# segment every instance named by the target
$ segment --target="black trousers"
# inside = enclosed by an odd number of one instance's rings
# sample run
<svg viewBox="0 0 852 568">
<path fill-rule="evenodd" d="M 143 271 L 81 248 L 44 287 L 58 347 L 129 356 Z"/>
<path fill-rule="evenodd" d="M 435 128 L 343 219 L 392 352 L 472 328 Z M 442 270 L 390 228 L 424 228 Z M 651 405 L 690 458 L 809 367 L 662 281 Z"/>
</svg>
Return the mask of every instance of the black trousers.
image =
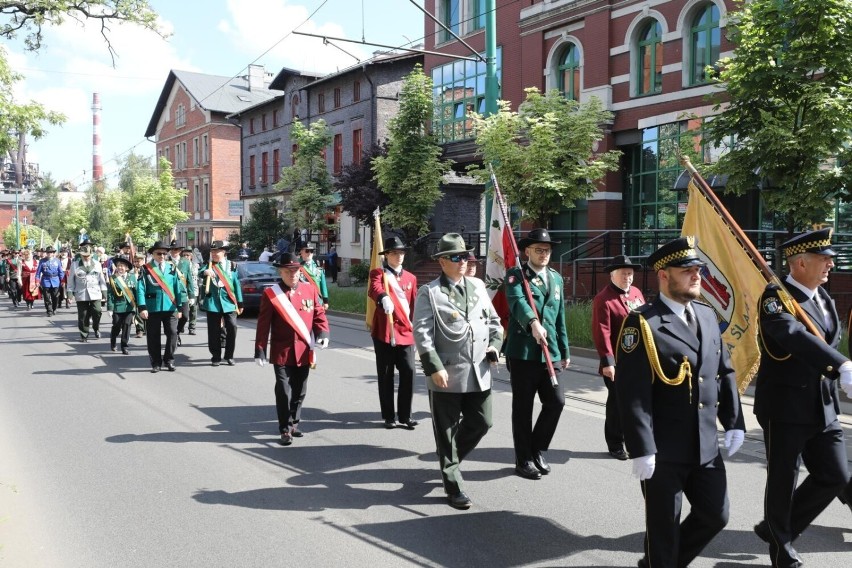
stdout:
<svg viewBox="0 0 852 568">
<path fill-rule="evenodd" d="M 849 480 L 846 450 L 843 431 L 837 420 L 826 428 L 817 425 L 792 424 L 768 420 L 758 420 L 763 428 L 767 460 L 767 480 L 765 494 L 765 517 L 771 533 L 770 546 L 770 560 L 773 566 L 787 566 L 794 560 L 792 543 L 811 523 L 843 490 Z M 803 462 L 809 471 L 808 477 L 797 487 L 799 468 Z"/>
<path fill-rule="evenodd" d="M 433 422 L 433 429 L 444 489 L 449 496 L 463 491 L 463 480 L 459 465 L 475 447 L 493 425 L 491 389 L 482 392 L 460 393 L 429 391 L 429 399 Z"/>
<path fill-rule="evenodd" d="M 222 357 L 222 327 L 224 324 L 225 334 L 225 350 L 224 359 L 233 359 L 234 357 L 237 327 L 237 313 L 233 312 L 227 313 L 215 312 L 207 310 L 208 349 L 212 356 L 212 361 L 220 361 Z"/>
<path fill-rule="evenodd" d="M 182 334 L 185 329 L 189 319 L 190 309 L 188 301 L 181 306 L 180 312 L 182 316 L 178 321 L 177 333 Z"/>
<path fill-rule="evenodd" d="M 12 300 L 14 306 L 18 306 L 21 301 L 22 297 L 22 291 L 21 284 L 14 278 L 9 280 L 8 287 L 9 295 Z"/>
<path fill-rule="evenodd" d="M 511 358 L 509 362 L 512 393 L 512 427 L 516 461 L 520 463 L 532 460 L 535 453 L 547 450 L 554 435 L 565 403 L 564 389 L 561 380 L 556 388 L 552 386 L 546 365 L 542 362 Z M 533 427 L 533 409 L 536 394 L 541 402 L 542 407 Z"/>
<path fill-rule="evenodd" d="M 624 437 L 623 433 L 616 389 L 613 381 L 606 377 L 602 377 L 608 392 L 607 394 L 604 429 L 605 440 L 609 451 L 616 451 L 624 449 Z"/>
<path fill-rule="evenodd" d="M 177 312 L 149 312 L 146 326 L 147 348 L 152 367 L 159 367 L 166 363 L 174 361 L 174 355 L 177 344 Z M 166 343 L 164 352 L 162 351 L 161 334 L 161 327 L 165 335 Z"/>
<path fill-rule="evenodd" d="M 398 409 L 399 421 L 404 423 L 410 420 L 413 394 L 413 382 L 415 370 L 414 345 L 401 345 L 393 346 L 373 337 L 373 342 L 375 350 L 381 415 L 384 421 L 394 420 L 396 416 L 394 404 L 394 379 L 395 369 L 399 370 Z"/>
<path fill-rule="evenodd" d="M 130 330 L 134 320 L 135 312 L 131 312 L 121 313 L 113 312 L 112 319 L 112 323 L 110 335 L 110 343 L 111 347 L 115 347 L 118 336 L 121 335 L 121 347 L 124 348 L 128 347 Z"/>
<path fill-rule="evenodd" d="M 101 299 L 87 301 L 83 300 L 77 300 L 78 324 L 78 328 L 82 338 L 87 338 L 89 333 L 89 327 L 91 324 L 93 331 L 99 331 L 99 326 L 102 310 Z"/>
<path fill-rule="evenodd" d="M 274 388 L 279 428 L 279 432 L 283 433 L 289 430 L 291 426 L 300 422 L 302 405 L 306 395 L 308 377 L 311 366 L 296 366 L 274 365 L 276 383 Z"/>
<path fill-rule="evenodd" d="M 721 453 L 714 460 L 704 465 L 696 465 L 657 461 L 653 477 L 640 483 L 645 501 L 646 531 L 644 547 L 649 565 L 655 568 L 680 568 L 688 566 L 714 537 L 727 525 L 729 518 L 729 506 L 726 475 Z M 681 522 L 682 499 L 685 494 L 691 506 L 690 514 Z"/>
<path fill-rule="evenodd" d="M 60 301 L 60 297 L 61 289 L 57 287 L 50 287 L 42 286 L 41 290 L 45 305 L 46 311 L 48 315 L 55 313 Z"/>
</svg>

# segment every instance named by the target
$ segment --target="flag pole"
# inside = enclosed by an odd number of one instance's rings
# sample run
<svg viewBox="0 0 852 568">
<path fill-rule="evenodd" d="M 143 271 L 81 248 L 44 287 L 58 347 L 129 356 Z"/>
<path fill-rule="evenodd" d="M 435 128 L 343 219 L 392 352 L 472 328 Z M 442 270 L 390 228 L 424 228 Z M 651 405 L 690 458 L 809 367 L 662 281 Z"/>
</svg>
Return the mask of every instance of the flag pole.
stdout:
<svg viewBox="0 0 852 568">
<path fill-rule="evenodd" d="M 690 173 L 691 179 L 696 182 L 699 190 L 722 218 L 739 243 L 760 271 L 766 281 L 779 287 L 781 299 L 786 304 L 793 307 L 793 315 L 800 320 L 811 333 L 825 340 L 801 305 L 789 294 L 780 278 L 775 273 L 751 241 L 745 234 L 692 163 L 687 156 L 681 156 L 681 162 Z"/>
<path fill-rule="evenodd" d="M 511 227 L 505 202 L 496 177 L 492 164 L 488 164 L 491 182 L 493 186 L 501 214 L 507 227 Z M 547 345 L 546 337 L 542 349 L 551 384 L 554 388 L 558 387 L 558 383 L 552 360 Z M 522 272 L 521 282 L 525 297 L 533 312 L 535 317 L 541 321 L 528 283 Z M 513 232 L 509 230 L 510 239 L 509 239 L 514 255 L 514 267 L 521 268 L 519 250 Z"/>
</svg>

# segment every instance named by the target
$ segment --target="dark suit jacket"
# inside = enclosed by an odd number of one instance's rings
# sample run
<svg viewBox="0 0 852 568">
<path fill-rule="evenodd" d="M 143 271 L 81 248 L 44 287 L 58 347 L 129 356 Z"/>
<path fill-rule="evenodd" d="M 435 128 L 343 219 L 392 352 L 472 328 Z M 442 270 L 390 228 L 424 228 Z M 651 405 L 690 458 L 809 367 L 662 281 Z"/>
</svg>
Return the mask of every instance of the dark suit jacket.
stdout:
<svg viewBox="0 0 852 568">
<path fill-rule="evenodd" d="M 697 302 L 691 303 L 700 328 L 701 341 L 694 335 L 683 320 L 677 316 L 660 300 L 642 306 L 627 316 L 618 341 L 617 360 L 618 376 L 615 384 L 618 396 L 627 451 L 634 457 L 655 454 L 660 461 L 694 464 L 705 464 L 718 457 L 717 418 L 725 430 L 745 428 L 735 377 L 727 350 L 722 342 L 714 310 L 708 305 Z M 648 347 L 640 330 L 640 316 L 650 326 L 663 374 L 670 379 L 676 377 L 685 356 L 692 367 L 692 379 L 675 386 L 667 384 L 654 374 L 648 356 Z"/>
<path fill-rule="evenodd" d="M 836 350 L 840 335 L 840 323 L 833 301 L 821 286 L 818 292 L 831 315 L 832 325 L 827 329 L 819 307 L 794 285 L 785 287 L 795 300 L 799 302 L 819 331 L 820 337 L 813 335 L 783 304 L 778 296 L 779 290 L 776 285 L 768 285 L 764 292 L 758 307 L 759 313 L 761 361 L 756 380 L 754 411 L 760 421 L 767 419 L 775 421 L 802 424 L 816 424 L 827 426 L 836 420 L 839 410 L 837 378 L 840 365 L 848 359 Z"/>
<path fill-rule="evenodd" d="M 507 357 L 532 361 L 544 362 L 543 350 L 534 339 L 530 330 L 530 324 L 535 315 L 523 292 L 523 277 L 528 281 L 540 322 L 547 332 L 547 345 L 552 361 L 556 362 L 569 359 L 569 342 L 567 332 L 563 291 L 563 280 L 557 271 L 547 268 L 548 280 L 546 285 L 532 270 L 527 263 L 523 263 L 523 270 L 517 267 L 509 269 L 505 281 L 505 288 L 509 311 L 509 323 L 504 350 Z"/>
<path fill-rule="evenodd" d="M 279 313 L 272 303 L 268 294 L 264 292 L 261 296 L 256 328 L 255 349 L 256 355 L 260 351 L 265 352 L 271 336 L 271 342 L 268 359 L 271 364 L 293 366 L 306 366 L 310 364 L 310 354 L 312 347 L 302 337 Z M 315 339 L 329 338 L 329 327 L 322 301 L 312 283 L 300 282 L 290 295 L 290 301 L 309 331 L 313 333 Z M 277 283 L 286 294 L 292 290 L 280 279 Z"/>
</svg>

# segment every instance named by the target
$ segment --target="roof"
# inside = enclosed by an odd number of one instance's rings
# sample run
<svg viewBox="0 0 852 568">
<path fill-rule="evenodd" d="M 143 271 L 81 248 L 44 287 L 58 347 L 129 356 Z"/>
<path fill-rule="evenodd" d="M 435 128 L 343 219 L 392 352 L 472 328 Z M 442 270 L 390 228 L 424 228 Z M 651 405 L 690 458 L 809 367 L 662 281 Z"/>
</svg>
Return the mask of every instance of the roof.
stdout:
<svg viewBox="0 0 852 568">
<path fill-rule="evenodd" d="M 275 77 L 269 86 L 270 89 L 285 90 L 287 79 L 291 76 L 302 76 L 309 80 L 318 78 L 323 75 L 317 72 L 305 71 L 304 72 L 284 67 L 283 67 Z"/>
<path fill-rule="evenodd" d="M 207 111 L 226 114 L 231 114 L 272 99 L 282 94 L 268 87 L 249 89 L 248 77 L 230 77 L 175 70 L 171 70 L 164 85 L 144 136 L 149 137 L 156 134 L 159 121 L 164 111 L 176 81 L 181 84 L 201 108 Z"/>
<path fill-rule="evenodd" d="M 305 88 L 309 88 L 330 80 L 334 79 L 347 74 L 355 70 L 364 68 L 370 66 L 400 61 L 410 59 L 422 58 L 423 54 L 419 52 L 405 52 L 401 53 L 391 52 L 384 52 L 374 57 L 334 73 L 326 75 L 313 82 L 308 84 Z"/>
</svg>

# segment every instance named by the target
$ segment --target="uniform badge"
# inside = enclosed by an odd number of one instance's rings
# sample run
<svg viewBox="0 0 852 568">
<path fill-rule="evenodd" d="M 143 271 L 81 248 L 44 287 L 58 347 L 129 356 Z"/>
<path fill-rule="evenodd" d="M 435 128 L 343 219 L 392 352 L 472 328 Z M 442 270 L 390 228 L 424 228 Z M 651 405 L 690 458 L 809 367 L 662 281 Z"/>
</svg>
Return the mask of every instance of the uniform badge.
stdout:
<svg viewBox="0 0 852 568">
<path fill-rule="evenodd" d="M 457 320 L 459 317 L 459 312 L 455 312 L 455 311 L 451 313 L 451 317 L 453 320 Z"/>
<path fill-rule="evenodd" d="M 784 309 L 782 304 L 778 298 L 773 296 L 773 297 L 766 298 L 763 302 L 762 307 L 764 313 L 769 315 L 773 315 L 783 313 Z"/>
<path fill-rule="evenodd" d="M 557 301 L 559 298 L 559 292 L 557 291 L 558 292 L 554 292 L 554 296 Z"/>
<path fill-rule="evenodd" d="M 542 286 L 543 284 L 542 280 L 538 277 L 537 277 L 532 280 L 532 282 L 537 286 Z"/>
<path fill-rule="evenodd" d="M 515 276 L 511 275 L 512 276 L 509 276 L 507 280 L 509 284 L 514 284 L 515 282 Z"/>
<path fill-rule="evenodd" d="M 625 327 L 623 330 L 621 335 L 620 346 L 625 353 L 629 353 L 633 351 L 639 343 L 639 330 L 634 327 Z"/>
</svg>

